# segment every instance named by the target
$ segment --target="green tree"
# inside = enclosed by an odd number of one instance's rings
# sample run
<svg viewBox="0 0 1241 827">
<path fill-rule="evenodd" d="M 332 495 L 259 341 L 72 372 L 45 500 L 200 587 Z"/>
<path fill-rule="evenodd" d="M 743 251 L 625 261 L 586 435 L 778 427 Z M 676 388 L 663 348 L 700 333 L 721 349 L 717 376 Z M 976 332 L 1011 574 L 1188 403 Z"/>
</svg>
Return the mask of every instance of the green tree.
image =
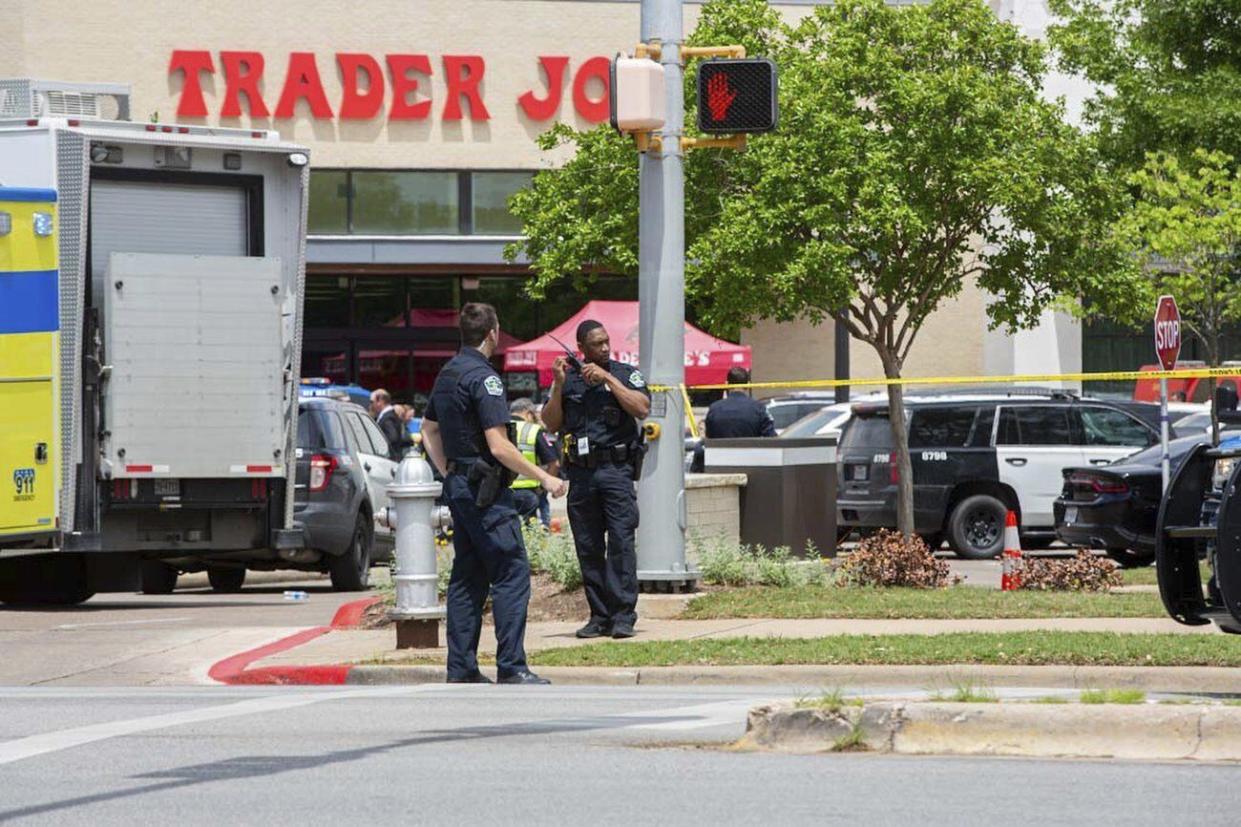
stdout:
<svg viewBox="0 0 1241 827">
<path fill-rule="evenodd" d="M 1063 107 L 1040 96 L 1046 54 L 1043 46 L 997 20 L 981 0 L 935 0 L 924 6 L 893 8 L 878 0 L 847 0 L 816 10 L 796 25 L 784 25 L 762 2 L 708 2 L 693 43 L 743 42 L 753 54 L 771 54 L 780 65 L 781 125 L 777 132 L 753 138 L 746 153 L 692 152 L 687 167 L 687 290 L 714 323 L 742 325 L 764 318 L 822 320 L 838 316 L 854 337 L 875 349 L 887 377 L 897 379 L 924 322 L 941 304 L 966 289 L 986 290 L 991 322 L 1012 329 L 1033 325 L 1052 303 L 1065 296 L 1089 296 L 1105 307 L 1120 299 L 1126 290 L 1107 232 L 1116 201 L 1090 143 L 1064 120 Z M 540 288 L 595 267 L 636 266 L 636 177 L 630 148 L 610 136 L 574 134 L 579 153 L 563 169 L 537 175 L 534 188 L 513 200 L 529 236 L 523 246 L 534 264 Z M 890 416 L 900 473 L 898 523 L 904 534 L 913 531 L 912 482 L 901 386 L 889 385 Z M 561 128 L 549 144 L 570 134 Z"/>
<path fill-rule="evenodd" d="M 1150 154 L 1144 167 L 1129 177 L 1137 198 L 1117 225 L 1124 244 L 1135 251 L 1149 278 L 1144 282 L 1145 296 L 1132 303 L 1128 319 L 1136 325 L 1147 321 L 1156 294 L 1167 293 L 1176 297 L 1184 325 L 1203 342 L 1210 367 L 1221 364 L 1221 336 L 1226 326 L 1241 320 L 1241 299 L 1237 255 L 1241 245 L 1241 174 L 1236 171 L 1233 158 L 1223 153 L 1197 150 L 1189 163 L 1165 153 Z M 1213 405 L 1213 423 L 1218 440 L 1218 424 Z"/>
<path fill-rule="evenodd" d="M 1062 69 L 1083 75 L 1095 84 L 1098 90 L 1084 109 L 1087 122 L 1097 130 L 1105 159 L 1129 170 L 1143 166 L 1147 152 L 1164 150 L 1187 160 L 1196 148 L 1220 151 L 1241 158 L 1241 6 L 1234 0 L 1051 0 L 1051 9 L 1065 21 L 1049 29 L 1049 39 L 1058 51 Z"/>
</svg>

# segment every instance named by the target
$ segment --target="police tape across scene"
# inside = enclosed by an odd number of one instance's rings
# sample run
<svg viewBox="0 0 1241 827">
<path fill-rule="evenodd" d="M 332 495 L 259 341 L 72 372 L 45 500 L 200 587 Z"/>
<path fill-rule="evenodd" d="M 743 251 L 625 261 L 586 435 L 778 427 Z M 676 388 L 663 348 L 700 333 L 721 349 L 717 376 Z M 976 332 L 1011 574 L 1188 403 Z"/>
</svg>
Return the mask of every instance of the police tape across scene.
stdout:
<svg viewBox="0 0 1241 827">
<path fill-rule="evenodd" d="M 1236 367 L 1221 368 L 1200 368 L 1165 371 L 1123 371 L 977 376 L 839 379 L 780 381 L 737 384 L 713 384 L 673 386 L 650 384 L 652 392 L 725 390 L 806 389 L 890 385 L 908 386 L 913 385 L 976 385 L 1014 384 L 1041 382 L 1114 381 L 1127 381 L 1157 379 L 1195 379 L 1235 377 L 1238 372 Z"/>
</svg>

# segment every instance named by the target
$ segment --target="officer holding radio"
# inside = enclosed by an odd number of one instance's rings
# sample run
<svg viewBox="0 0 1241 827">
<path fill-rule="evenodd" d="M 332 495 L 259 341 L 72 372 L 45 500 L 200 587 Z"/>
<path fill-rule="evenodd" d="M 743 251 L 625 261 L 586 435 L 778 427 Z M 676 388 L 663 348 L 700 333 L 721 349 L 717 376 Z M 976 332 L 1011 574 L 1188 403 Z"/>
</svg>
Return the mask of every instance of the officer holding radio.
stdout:
<svg viewBox="0 0 1241 827">
<path fill-rule="evenodd" d="M 575 633 L 580 638 L 611 636 L 617 638 L 633 637 L 638 593 L 635 534 L 639 519 L 634 483 L 639 475 L 645 446 L 639 421 L 650 413 L 650 393 L 638 368 L 611 359 L 609 334 L 598 321 L 586 320 L 577 327 L 577 341 L 585 361 L 580 362 L 571 354 L 557 359 L 553 367 L 554 378 L 549 400 L 541 413 L 547 429 L 564 434 L 564 466 L 570 484 L 567 507 L 590 611 L 589 622 Z"/>
<path fill-rule="evenodd" d="M 459 323 L 463 347 L 437 376 L 422 424 L 423 446 L 431 462 L 444 476 L 444 495 L 453 517 L 455 550 L 447 597 L 447 678 L 449 683 L 491 683 L 479 670 L 477 659 L 483 608 L 489 592 L 492 598 L 497 642 L 497 674 L 501 684 L 545 684 L 549 682 L 529 671 L 523 646 L 530 589 L 530 569 L 509 484 L 518 473 L 535 479 L 554 497 L 564 496 L 566 483 L 527 461 L 512 440 L 509 411 L 502 382 L 489 360 L 498 343 L 499 323 L 493 306 L 472 302 L 462 308 Z"/>
</svg>

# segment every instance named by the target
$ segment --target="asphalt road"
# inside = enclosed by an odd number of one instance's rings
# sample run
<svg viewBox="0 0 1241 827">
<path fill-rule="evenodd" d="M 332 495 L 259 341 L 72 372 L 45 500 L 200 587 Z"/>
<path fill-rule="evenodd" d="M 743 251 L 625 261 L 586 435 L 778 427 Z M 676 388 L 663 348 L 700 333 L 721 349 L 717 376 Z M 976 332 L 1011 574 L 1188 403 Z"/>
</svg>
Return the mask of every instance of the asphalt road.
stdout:
<svg viewBox="0 0 1241 827">
<path fill-rule="evenodd" d="M 644 824 L 1022 824 L 1157 825 L 1229 821 L 1241 766 L 889 757 L 862 754 L 791 756 L 731 753 L 721 747 L 741 734 L 749 705 L 783 694 L 772 688 L 451 687 L 441 686 L 323 690 L 216 688 L 150 689 L 25 688 L 0 691 L 0 823 L 101 825 L 174 822 L 181 824 L 431 823 Z"/>
</svg>

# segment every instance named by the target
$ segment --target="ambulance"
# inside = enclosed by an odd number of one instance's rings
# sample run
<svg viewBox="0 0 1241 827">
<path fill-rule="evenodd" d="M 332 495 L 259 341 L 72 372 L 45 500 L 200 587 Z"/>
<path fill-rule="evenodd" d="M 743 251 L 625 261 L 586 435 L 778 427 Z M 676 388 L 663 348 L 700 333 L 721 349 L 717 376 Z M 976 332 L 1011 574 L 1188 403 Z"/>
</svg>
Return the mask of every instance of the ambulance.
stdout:
<svg viewBox="0 0 1241 827">
<path fill-rule="evenodd" d="M 129 88 L 111 84 L 74 84 L 0 79 L 0 483 L 0 602 L 73 604 L 97 592 L 159 587 L 183 571 L 205 570 L 218 590 L 238 589 L 247 569 L 305 566 L 309 552 L 293 519 L 293 478 L 302 320 L 308 152 L 271 131 L 129 121 Z"/>
</svg>

